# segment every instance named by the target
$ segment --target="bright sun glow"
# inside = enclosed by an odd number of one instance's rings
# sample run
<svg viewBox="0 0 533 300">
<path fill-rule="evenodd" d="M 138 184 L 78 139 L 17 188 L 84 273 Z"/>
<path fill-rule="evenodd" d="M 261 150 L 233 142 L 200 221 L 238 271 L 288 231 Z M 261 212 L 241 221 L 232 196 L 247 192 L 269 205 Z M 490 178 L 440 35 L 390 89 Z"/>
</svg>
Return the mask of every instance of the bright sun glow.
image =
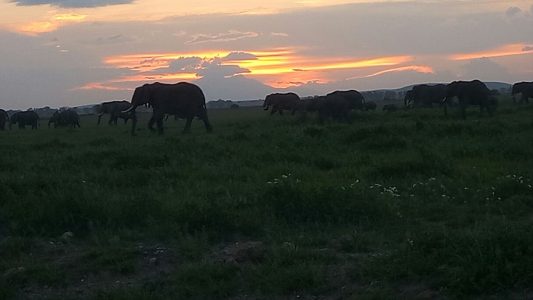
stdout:
<svg viewBox="0 0 533 300">
<path fill-rule="evenodd" d="M 410 70 L 425 73 L 434 72 L 427 66 L 399 66 L 414 60 L 411 56 L 396 56 L 365 58 L 319 58 L 299 54 L 297 48 L 277 48 L 279 49 L 241 51 L 215 50 L 181 53 L 152 53 L 121 55 L 104 58 L 104 63 L 109 67 L 120 69 L 127 69 L 135 74 L 114 79 L 104 83 L 91 83 L 83 87 L 83 89 L 97 89 L 108 88 L 118 84 L 150 82 L 156 81 L 165 82 L 172 82 L 198 79 L 202 77 L 201 72 L 205 71 L 206 65 L 214 65 L 221 68 L 228 67 L 233 67 L 239 70 L 228 76 L 250 76 L 266 84 L 279 88 L 293 86 L 310 82 L 323 83 L 329 81 L 327 73 L 337 70 L 349 70 L 396 66 L 400 67 L 381 71 L 367 76 L 375 76 L 388 72 Z M 173 71 L 173 62 L 186 62 Z"/>
</svg>

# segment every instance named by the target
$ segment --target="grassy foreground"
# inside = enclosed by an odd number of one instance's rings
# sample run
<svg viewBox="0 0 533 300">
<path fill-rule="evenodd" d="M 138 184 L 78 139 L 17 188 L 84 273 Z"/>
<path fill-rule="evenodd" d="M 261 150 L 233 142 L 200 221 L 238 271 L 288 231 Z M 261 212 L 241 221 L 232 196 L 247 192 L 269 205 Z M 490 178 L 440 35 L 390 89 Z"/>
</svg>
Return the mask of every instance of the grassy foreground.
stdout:
<svg viewBox="0 0 533 300">
<path fill-rule="evenodd" d="M 258 109 L 208 111 L 215 131 L 207 135 L 200 121 L 194 121 L 191 135 L 180 134 L 184 121 L 167 120 L 165 135 L 152 134 L 141 126 L 137 137 L 129 136 L 129 126 L 96 126 L 96 117 L 83 117 L 81 129 L 48 129 L 42 120 L 40 130 L 13 130 L 0 133 L 0 299 L 374 299 L 533 298 L 533 106 L 503 107 L 491 119 L 473 110 L 464 122 L 456 116 L 444 118 L 441 110 L 422 110 L 384 114 L 380 112 L 355 114 L 352 124 L 334 123 L 318 124 L 314 118 L 271 116 Z"/>
</svg>

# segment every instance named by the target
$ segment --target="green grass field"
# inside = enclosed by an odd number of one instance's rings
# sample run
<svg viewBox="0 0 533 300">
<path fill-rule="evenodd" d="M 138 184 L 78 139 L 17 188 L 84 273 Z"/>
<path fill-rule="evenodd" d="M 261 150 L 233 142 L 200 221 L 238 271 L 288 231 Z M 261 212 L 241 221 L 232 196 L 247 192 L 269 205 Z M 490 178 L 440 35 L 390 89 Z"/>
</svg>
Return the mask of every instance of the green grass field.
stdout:
<svg viewBox="0 0 533 300">
<path fill-rule="evenodd" d="M 494 117 L 482 116 L 473 108 L 465 121 L 455 112 L 446 119 L 440 109 L 392 113 L 357 113 L 350 124 L 329 122 L 320 125 L 314 117 L 271 116 L 259 109 L 212 110 L 208 112 L 215 131 L 208 135 L 200 121 L 194 120 L 191 134 L 180 134 L 185 121 L 167 120 L 165 135 L 150 134 L 141 120 L 137 137 L 129 136 L 129 126 L 96 126 L 96 116 L 83 117 L 80 129 L 48 129 L 43 119 L 39 130 L 17 130 L 0 132 L 0 299 L 398 299 L 533 298 L 533 106 L 501 106 Z"/>
</svg>

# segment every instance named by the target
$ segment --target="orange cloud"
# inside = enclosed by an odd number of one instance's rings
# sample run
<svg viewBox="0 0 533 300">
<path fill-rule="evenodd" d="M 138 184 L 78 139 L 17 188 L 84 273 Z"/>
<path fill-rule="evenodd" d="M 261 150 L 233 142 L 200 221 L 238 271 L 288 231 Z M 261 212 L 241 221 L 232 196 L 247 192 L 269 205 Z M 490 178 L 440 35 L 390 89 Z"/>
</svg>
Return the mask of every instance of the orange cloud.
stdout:
<svg viewBox="0 0 533 300">
<path fill-rule="evenodd" d="M 389 69 L 381 71 L 368 75 L 359 77 L 355 77 L 347 78 L 347 79 L 368 78 L 377 76 L 382 75 L 388 73 L 396 72 L 413 71 L 420 73 L 431 74 L 435 74 L 434 69 L 429 66 L 413 65 L 409 66 L 407 66 Z"/>
<path fill-rule="evenodd" d="M 144 72 L 148 72 L 163 68 L 167 68 L 170 67 L 170 63 L 181 58 L 194 57 L 198 57 L 204 59 L 210 59 L 216 57 L 220 57 L 227 56 L 231 51 L 212 51 L 208 50 L 204 51 L 183 53 L 151 53 L 141 54 L 121 55 L 108 57 L 104 59 L 104 63 L 115 68 L 122 68 L 129 69 L 133 71 Z"/>
<path fill-rule="evenodd" d="M 130 88 L 125 88 L 113 86 L 108 84 L 100 83 L 89 83 L 77 88 L 72 89 L 75 90 L 99 90 L 118 91 L 126 91 L 133 90 Z"/>
<path fill-rule="evenodd" d="M 493 49 L 484 51 L 469 53 L 456 54 L 449 57 L 450 59 L 455 60 L 467 60 L 483 58 L 489 58 L 510 56 L 528 54 L 533 53 L 533 47 L 529 45 L 523 44 L 510 44 L 506 45 Z"/>
<path fill-rule="evenodd" d="M 104 59 L 104 63 L 110 67 L 125 69 L 135 72 L 133 75 L 116 79 L 108 82 L 104 86 L 113 85 L 118 83 L 155 81 L 168 82 L 196 80 L 210 73 L 211 67 L 225 68 L 230 72 L 225 77 L 239 75 L 253 77 L 266 84 L 276 87 L 286 87 L 304 84 L 310 82 L 324 83 L 330 81 L 327 74 L 331 72 L 345 70 L 397 66 L 413 60 L 412 56 L 396 56 L 365 58 L 352 58 L 348 57 L 332 58 L 320 58 L 299 54 L 297 48 L 278 48 L 270 50 L 233 51 L 223 50 L 213 50 L 193 52 L 147 53 L 111 56 Z M 422 72 L 434 72 L 427 66 L 409 66 L 381 71 L 382 73 L 395 71 L 414 70 Z M 179 71 L 173 69 L 172 63 L 178 61 L 191 65 L 186 67 L 180 66 Z M 93 84 L 88 87 L 101 88 L 102 85 Z M 371 76 L 382 74 L 378 73 Z"/>
<path fill-rule="evenodd" d="M 56 30 L 60 27 L 70 23 L 74 23 L 81 22 L 85 20 L 87 16 L 85 15 L 69 13 L 62 14 L 57 14 L 53 16 L 48 20 L 42 21 L 36 21 L 28 23 L 20 24 L 11 26 L 14 31 L 25 34 L 30 35 L 37 35 L 43 33 L 51 32 Z"/>
</svg>

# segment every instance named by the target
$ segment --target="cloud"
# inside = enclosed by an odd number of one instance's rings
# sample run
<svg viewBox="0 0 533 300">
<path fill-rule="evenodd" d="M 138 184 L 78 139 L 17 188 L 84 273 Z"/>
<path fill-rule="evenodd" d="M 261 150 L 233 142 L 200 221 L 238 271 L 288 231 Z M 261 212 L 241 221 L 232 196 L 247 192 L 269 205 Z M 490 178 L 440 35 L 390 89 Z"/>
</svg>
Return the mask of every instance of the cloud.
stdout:
<svg viewBox="0 0 533 300">
<path fill-rule="evenodd" d="M 171 61 L 169 65 L 169 69 L 173 71 L 182 71 L 189 72 L 197 70 L 200 68 L 203 61 L 203 59 L 199 57 L 194 56 L 192 57 L 181 57 L 175 60 Z"/>
<path fill-rule="evenodd" d="M 224 78 L 214 78 L 207 76 L 199 79 L 195 81 L 203 90 L 208 100 L 224 99 L 239 100 L 249 100 L 260 99 L 277 90 L 256 80 L 239 75 L 230 77 Z"/>
<path fill-rule="evenodd" d="M 485 50 L 477 52 L 467 53 L 454 54 L 448 57 L 453 60 L 466 60 L 484 58 L 492 58 L 519 55 L 527 54 L 533 51 L 533 47 L 528 45 L 520 44 L 507 44 L 509 45 L 504 45 L 496 48 Z"/>
<path fill-rule="evenodd" d="M 251 72 L 248 69 L 240 67 L 237 65 L 224 65 L 222 59 L 218 58 L 214 58 L 214 59 L 203 62 L 200 69 L 198 70 L 197 75 L 203 77 L 224 78 L 228 78 L 233 76 Z"/>
<path fill-rule="evenodd" d="M 226 33 L 210 34 L 197 34 L 193 35 L 191 40 L 185 42 L 185 44 L 196 44 L 214 42 L 226 42 L 239 40 L 247 38 L 252 38 L 260 36 L 255 32 L 243 32 L 235 30 L 230 30 Z"/>
<path fill-rule="evenodd" d="M 12 26 L 14 30 L 21 33 L 29 35 L 37 35 L 42 33 L 51 32 L 56 30 L 62 26 L 67 24 L 78 23 L 82 22 L 86 19 L 87 15 L 77 14 L 68 13 L 66 14 L 57 14 L 53 16 L 48 20 L 34 21 L 28 23 Z"/>
<path fill-rule="evenodd" d="M 20 6 L 28 6 L 49 4 L 49 5 L 67 8 L 76 8 L 97 7 L 113 5 L 133 3 L 135 0 L 12 0 L 11 2 L 15 3 Z"/>
<path fill-rule="evenodd" d="M 99 37 L 87 42 L 87 43 L 95 45 L 109 45 L 125 43 L 131 42 L 136 40 L 132 37 L 123 35 L 124 34 L 115 34 L 115 35 Z"/>
<path fill-rule="evenodd" d="M 470 61 L 465 65 L 461 66 L 464 72 L 461 77 L 465 79 L 494 80 L 494 81 L 501 80 L 501 78 L 507 78 L 511 77 L 508 71 L 504 67 L 500 65 L 488 58 L 482 58 L 478 59 L 474 59 Z"/>
<path fill-rule="evenodd" d="M 513 17 L 521 13 L 522 11 L 519 7 L 513 6 L 514 7 L 509 7 L 506 11 L 506 15 L 509 17 Z"/>
<path fill-rule="evenodd" d="M 252 60 L 256 60 L 259 58 L 255 55 L 250 53 L 238 51 L 239 52 L 232 52 L 223 58 L 224 61 L 233 61 Z"/>
<path fill-rule="evenodd" d="M 401 72 L 410 71 L 427 74 L 435 74 L 435 72 L 432 67 L 428 66 L 418 65 L 409 65 L 411 66 L 406 66 L 389 69 L 384 70 L 370 74 L 362 76 L 350 78 L 347 78 L 347 80 L 353 79 L 368 78 L 373 77 L 380 76 L 387 73 L 396 72 Z"/>
<path fill-rule="evenodd" d="M 280 37 L 289 37 L 289 34 L 281 32 L 271 32 L 270 34 L 271 36 Z"/>
</svg>

